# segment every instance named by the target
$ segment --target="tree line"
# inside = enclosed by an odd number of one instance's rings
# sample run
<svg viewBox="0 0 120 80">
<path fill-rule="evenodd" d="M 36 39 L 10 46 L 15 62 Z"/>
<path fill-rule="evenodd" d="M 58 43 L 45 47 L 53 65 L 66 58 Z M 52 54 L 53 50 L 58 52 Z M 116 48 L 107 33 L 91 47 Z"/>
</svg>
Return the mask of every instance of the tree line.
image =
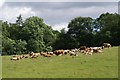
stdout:
<svg viewBox="0 0 120 80">
<path fill-rule="evenodd" d="M 9 23 L 6 21 L 4 21 L 0 20 L 0 24 L 2 25 L 2 35 L 0 36 L 2 40 L 2 53 L 7 55 L 18 54 L 23 54 L 31 52 L 51 51 L 53 51 L 57 49 L 64 49 L 79 48 L 79 47 L 84 45 L 87 46 L 100 46 L 103 44 L 101 43 L 107 42 L 113 45 L 114 46 L 119 46 L 120 44 L 120 15 L 116 13 L 108 13 L 108 12 L 100 15 L 98 18 L 94 19 L 90 17 L 82 17 L 80 16 L 75 18 L 70 21 L 67 27 L 68 27 L 68 31 L 65 30 L 65 28 L 61 29 L 61 31 L 53 30 L 52 27 L 46 24 L 45 24 L 43 19 L 36 16 L 33 16 L 23 20 L 21 15 L 18 16 L 15 23 Z"/>
</svg>

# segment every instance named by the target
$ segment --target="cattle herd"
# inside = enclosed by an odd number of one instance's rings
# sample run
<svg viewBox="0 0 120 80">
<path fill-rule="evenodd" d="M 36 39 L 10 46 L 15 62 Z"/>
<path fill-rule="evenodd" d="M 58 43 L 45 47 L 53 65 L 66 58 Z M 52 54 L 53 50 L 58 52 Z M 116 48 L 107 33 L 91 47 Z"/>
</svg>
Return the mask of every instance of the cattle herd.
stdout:
<svg viewBox="0 0 120 80">
<path fill-rule="evenodd" d="M 56 50 L 52 52 L 44 52 L 36 53 L 32 52 L 28 54 L 16 55 L 12 55 L 11 60 L 16 60 L 14 61 L 23 59 L 28 58 L 36 58 L 40 56 L 48 57 L 57 56 L 68 55 L 73 56 L 71 57 L 77 56 L 81 53 L 83 53 L 85 55 L 93 55 L 93 53 L 100 53 L 104 52 L 102 50 L 105 48 L 110 48 L 111 46 L 111 44 L 107 43 L 103 43 L 103 46 L 99 47 L 90 47 L 82 46 L 79 48 L 72 49 L 62 50 Z"/>
</svg>

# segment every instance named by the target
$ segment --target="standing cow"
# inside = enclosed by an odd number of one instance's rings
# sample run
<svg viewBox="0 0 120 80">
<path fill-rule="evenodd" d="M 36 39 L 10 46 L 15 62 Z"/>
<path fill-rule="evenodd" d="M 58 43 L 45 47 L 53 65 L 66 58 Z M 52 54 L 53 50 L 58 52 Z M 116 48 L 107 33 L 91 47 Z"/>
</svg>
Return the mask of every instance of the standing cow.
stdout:
<svg viewBox="0 0 120 80">
<path fill-rule="evenodd" d="M 109 43 L 103 43 L 103 46 L 109 48 L 111 47 L 111 44 Z"/>
</svg>

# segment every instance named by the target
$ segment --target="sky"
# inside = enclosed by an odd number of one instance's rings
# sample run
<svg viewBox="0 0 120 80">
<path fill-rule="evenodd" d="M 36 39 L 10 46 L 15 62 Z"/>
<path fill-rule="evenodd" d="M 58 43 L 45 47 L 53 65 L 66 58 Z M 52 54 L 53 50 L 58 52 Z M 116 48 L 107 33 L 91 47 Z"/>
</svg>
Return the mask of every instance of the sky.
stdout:
<svg viewBox="0 0 120 80">
<path fill-rule="evenodd" d="M 102 13 L 107 13 L 105 12 L 114 13 L 118 13 L 118 2 L 6 2 L 3 0 L 1 0 L 0 5 L 0 20 L 2 20 L 14 23 L 16 19 L 19 15 L 20 14 L 21 14 L 24 20 L 29 17 L 32 16 L 37 16 L 44 19 L 44 22 L 49 25 L 52 26 L 53 29 L 56 30 L 60 31 L 62 28 L 66 28 L 64 29 L 68 30 L 67 27 L 68 23 L 74 18 L 79 16 L 86 17 L 98 18 Z"/>
</svg>

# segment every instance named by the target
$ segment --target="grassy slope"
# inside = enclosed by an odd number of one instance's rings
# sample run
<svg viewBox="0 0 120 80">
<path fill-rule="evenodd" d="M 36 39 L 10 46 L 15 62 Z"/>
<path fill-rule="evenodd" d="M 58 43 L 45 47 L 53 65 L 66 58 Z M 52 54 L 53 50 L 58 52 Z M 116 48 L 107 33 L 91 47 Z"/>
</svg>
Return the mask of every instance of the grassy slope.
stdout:
<svg viewBox="0 0 120 80">
<path fill-rule="evenodd" d="M 81 54 L 78 56 L 74 58 L 73 58 L 70 56 L 55 56 L 50 58 L 40 57 L 36 58 L 38 59 L 25 59 L 18 61 L 12 61 L 10 60 L 10 56 L 4 56 L 2 57 L 3 61 L 3 72 L 2 77 L 5 78 L 117 78 L 118 76 L 118 47 L 114 47 L 110 49 L 105 49 L 104 48 L 103 53 L 99 54 L 95 54 L 91 56 L 89 55 L 86 56 L 86 55 Z"/>
</svg>

